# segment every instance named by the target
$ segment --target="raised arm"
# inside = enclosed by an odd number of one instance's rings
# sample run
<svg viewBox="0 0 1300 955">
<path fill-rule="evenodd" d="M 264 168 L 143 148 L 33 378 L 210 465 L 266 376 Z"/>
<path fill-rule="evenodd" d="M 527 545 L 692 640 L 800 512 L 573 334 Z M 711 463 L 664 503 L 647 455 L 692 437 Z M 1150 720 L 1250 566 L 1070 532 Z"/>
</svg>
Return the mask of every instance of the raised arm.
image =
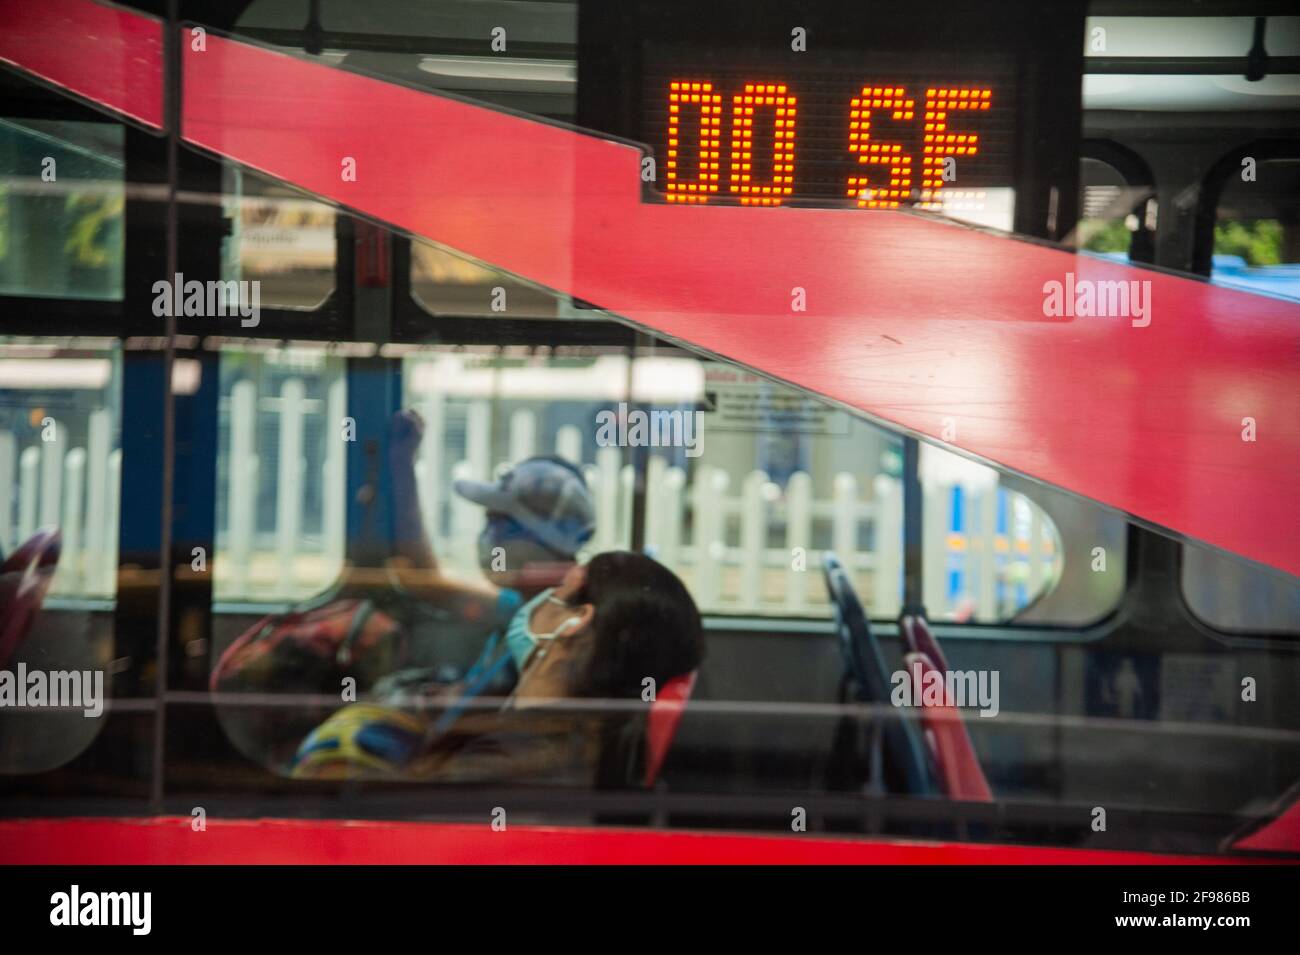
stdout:
<svg viewBox="0 0 1300 955">
<path fill-rule="evenodd" d="M 394 563 L 404 586 L 409 590 L 472 619 L 483 618 L 495 611 L 499 590 L 487 582 L 472 582 L 448 577 L 440 568 L 423 520 L 415 471 L 415 457 L 424 433 L 424 422 L 416 411 L 402 410 L 393 415 L 389 451 L 392 480 L 394 527 Z"/>
<path fill-rule="evenodd" d="M 409 567 L 419 570 L 438 570 L 438 565 L 423 521 L 415 472 L 415 457 L 424 432 L 424 422 L 417 412 L 410 410 L 397 411 L 392 419 L 389 452 L 392 479 L 395 556 L 404 559 Z"/>
</svg>

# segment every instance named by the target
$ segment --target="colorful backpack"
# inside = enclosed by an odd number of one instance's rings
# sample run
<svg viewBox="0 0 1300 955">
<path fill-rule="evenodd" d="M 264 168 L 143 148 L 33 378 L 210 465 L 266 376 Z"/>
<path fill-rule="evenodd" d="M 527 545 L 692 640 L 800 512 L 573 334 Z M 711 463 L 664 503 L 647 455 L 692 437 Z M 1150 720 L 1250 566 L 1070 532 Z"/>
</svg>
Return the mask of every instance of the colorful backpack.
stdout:
<svg viewBox="0 0 1300 955">
<path fill-rule="evenodd" d="M 341 598 L 307 609 L 264 618 L 238 638 L 223 652 L 209 679 L 212 692 L 250 692 L 339 694 L 345 677 L 355 678 L 358 692 L 368 689 L 377 679 L 401 667 L 406 660 L 408 640 L 404 629 L 370 599 Z"/>
</svg>

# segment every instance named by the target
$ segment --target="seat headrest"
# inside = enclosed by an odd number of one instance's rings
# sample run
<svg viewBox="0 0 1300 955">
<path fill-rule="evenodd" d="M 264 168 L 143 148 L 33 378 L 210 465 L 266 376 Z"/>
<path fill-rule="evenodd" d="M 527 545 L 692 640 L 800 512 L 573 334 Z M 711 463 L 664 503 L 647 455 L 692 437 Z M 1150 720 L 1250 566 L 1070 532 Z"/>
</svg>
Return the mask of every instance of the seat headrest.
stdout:
<svg viewBox="0 0 1300 955">
<path fill-rule="evenodd" d="M 651 706 L 645 731 L 646 749 L 644 785 L 648 788 L 654 784 L 662 767 L 688 701 L 696 684 L 697 670 L 673 678 L 657 690 L 655 700 Z"/>
</svg>

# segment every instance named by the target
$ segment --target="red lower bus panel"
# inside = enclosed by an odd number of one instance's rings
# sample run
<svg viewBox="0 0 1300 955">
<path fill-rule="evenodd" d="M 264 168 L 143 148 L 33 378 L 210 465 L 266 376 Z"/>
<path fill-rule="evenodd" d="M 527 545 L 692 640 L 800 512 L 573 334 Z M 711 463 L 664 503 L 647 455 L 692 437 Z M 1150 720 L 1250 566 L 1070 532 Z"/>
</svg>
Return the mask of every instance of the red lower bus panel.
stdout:
<svg viewBox="0 0 1300 955">
<path fill-rule="evenodd" d="M 144 819 L 49 819 L 0 821 L 0 864 L 113 864 L 925 864 L 1206 864 L 1244 861 L 1218 856 L 1185 856 L 1099 850 L 837 839 L 814 836 L 778 836 L 598 828 L 516 826 L 497 833 L 489 825 L 267 819 L 259 820 L 207 820 L 204 832 L 194 832 L 190 818 L 163 817 Z"/>
</svg>

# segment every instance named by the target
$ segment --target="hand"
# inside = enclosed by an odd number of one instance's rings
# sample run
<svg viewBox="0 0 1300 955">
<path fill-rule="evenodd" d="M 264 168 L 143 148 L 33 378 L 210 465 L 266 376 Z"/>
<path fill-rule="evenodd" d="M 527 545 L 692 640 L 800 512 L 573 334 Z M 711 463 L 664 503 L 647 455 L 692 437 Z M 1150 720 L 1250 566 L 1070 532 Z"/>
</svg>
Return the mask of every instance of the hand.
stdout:
<svg viewBox="0 0 1300 955">
<path fill-rule="evenodd" d="M 413 461 L 417 450 L 422 440 L 425 426 L 422 417 L 414 410 L 409 409 L 396 412 L 393 416 L 390 427 L 390 456 L 394 459 L 408 463 Z"/>
</svg>

